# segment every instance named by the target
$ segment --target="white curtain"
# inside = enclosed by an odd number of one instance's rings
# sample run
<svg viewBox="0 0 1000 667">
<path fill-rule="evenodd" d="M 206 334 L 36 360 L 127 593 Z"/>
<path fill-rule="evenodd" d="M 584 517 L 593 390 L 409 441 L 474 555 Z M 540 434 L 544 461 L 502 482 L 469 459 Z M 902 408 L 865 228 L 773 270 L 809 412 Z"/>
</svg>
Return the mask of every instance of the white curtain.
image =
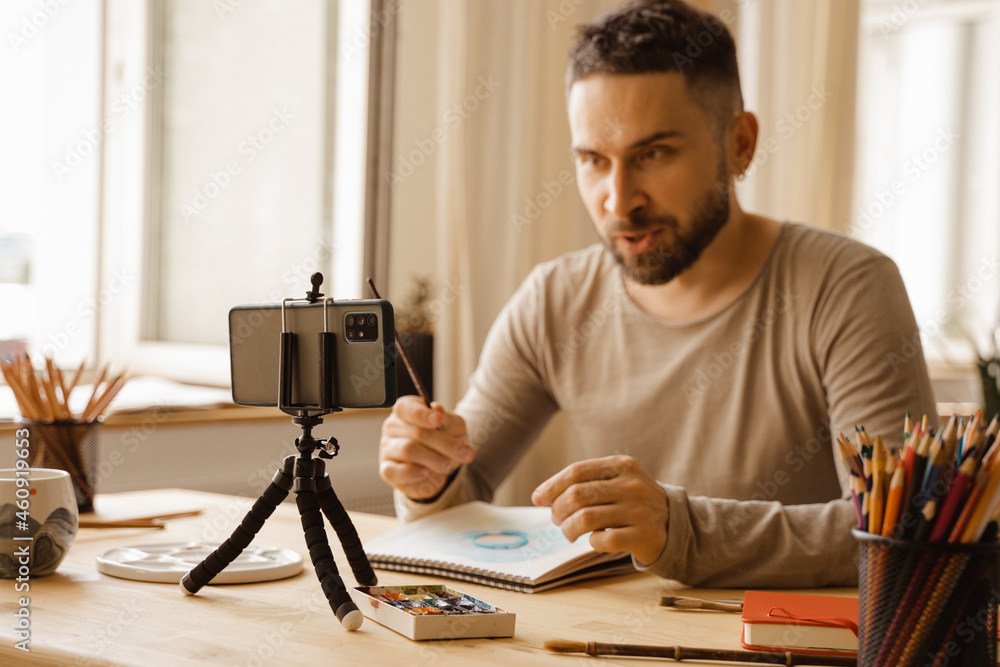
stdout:
<svg viewBox="0 0 1000 667">
<path fill-rule="evenodd" d="M 446 362 L 436 369 L 436 395 L 452 406 L 464 392 L 488 329 L 498 312 L 534 265 L 597 240 L 576 191 L 565 110 L 564 83 L 566 56 L 577 26 L 616 3 L 608 1 L 562 2 L 554 0 L 512 0 L 505 2 L 469 2 L 465 0 L 441 0 L 438 70 L 442 82 L 438 96 L 439 110 L 444 114 L 457 100 L 475 98 L 474 107 L 440 154 L 437 163 L 436 232 L 439 248 L 448 248 L 439 265 L 444 275 L 463 288 L 459 306 L 443 310 L 436 327 L 438 358 Z"/>
<path fill-rule="evenodd" d="M 842 232 L 849 232 L 853 202 L 854 143 L 857 90 L 857 61 L 860 0 L 714 0 L 715 11 L 732 11 L 739 17 L 737 36 L 746 107 L 757 114 L 762 126 L 756 156 L 746 179 L 739 187 L 740 200 L 746 210 Z"/>
<path fill-rule="evenodd" d="M 468 116 L 445 145 L 436 162 L 436 236 L 439 249 L 446 249 L 439 261 L 439 280 L 450 280 L 461 294 L 454 306 L 442 310 L 435 327 L 435 393 L 438 400 L 451 407 L 462 397 L 491 323 L 534 265 L 597 240 L 576 190 L 565 109 L 564 80 L 567 54 L 577 27 L 617 3 L 609 0 L 579 2 L 524 0 L 501 2 L 469 2 L 465 0 L 440 0 L 438 64 L 439 72 L 438 108 L 443 115 L 458 100 L 476 97 L 476 102 L 465 105 Z M 527 504 L 533 487 L 558 469 L 568 442 L 564 421 L 558 418 L 498 493 L 497 502 Z"/>
</svg>

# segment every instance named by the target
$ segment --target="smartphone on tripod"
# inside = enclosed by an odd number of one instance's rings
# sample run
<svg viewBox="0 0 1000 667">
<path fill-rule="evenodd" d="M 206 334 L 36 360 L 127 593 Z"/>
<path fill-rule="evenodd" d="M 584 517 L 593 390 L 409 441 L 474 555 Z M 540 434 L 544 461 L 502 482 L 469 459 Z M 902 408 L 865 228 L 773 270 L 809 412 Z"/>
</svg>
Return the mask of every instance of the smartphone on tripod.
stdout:
<svg viewBox="0 0 1000 667">
<path fill-rule="evenodd" d="M 287 304 L 284 309 L 285 330 L 296 334 L 292 368 L 292 404 L 315 404 L 319 403 L 320 354 L 319 333 L 325 331 L 335 334 L 335 369 L 326 369 L 333 375 L 337 407 L 345 408 L 372 408 L 392 406 L 397 398 L 393 312 L 391 304 L 383 299 L 371 299 Z M 233 401 L 239 405 L 276 407 L 279 399 L 279 365 L 282 325 L 282 304 L 236 305 L 229 313 L 230 354 Z"/>
</svg>

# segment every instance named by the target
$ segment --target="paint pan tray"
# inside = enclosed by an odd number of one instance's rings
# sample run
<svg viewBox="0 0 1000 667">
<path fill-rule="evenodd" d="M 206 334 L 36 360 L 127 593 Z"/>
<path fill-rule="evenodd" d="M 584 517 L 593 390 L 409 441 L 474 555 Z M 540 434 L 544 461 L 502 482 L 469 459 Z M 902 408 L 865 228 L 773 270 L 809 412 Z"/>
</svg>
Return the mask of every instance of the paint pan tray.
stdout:
<svg viewBox="0 0 1000 667">
<path fill-rule="evenodd" d="M 413 640 L 509 637 L 514 636 L 515 614 L 443 585 L 412 585 L 408 586 L 386 586 L 354 587 L 352 597 L 365 616 Z"/>
</svg>

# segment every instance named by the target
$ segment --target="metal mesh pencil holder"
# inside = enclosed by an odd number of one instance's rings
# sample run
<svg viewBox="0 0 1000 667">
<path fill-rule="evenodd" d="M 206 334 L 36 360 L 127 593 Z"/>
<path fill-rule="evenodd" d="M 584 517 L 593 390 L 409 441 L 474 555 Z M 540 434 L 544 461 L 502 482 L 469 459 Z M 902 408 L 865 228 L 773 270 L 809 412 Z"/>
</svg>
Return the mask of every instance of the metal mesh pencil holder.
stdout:
<svg viewBox="0 0 1000 667">
<path fill-rule="evenodd" d="M 31 421 L 24 423 L 29 431 L 29 446 L 28 465 L 37 468 L 53 468 L 65 470 L 70 473 L 76 495 L 79 512 L 89 512 L 94 510 L 94 496 L 97 477 L 97 454 L 100 426 L 100 422 L 80 422 L 66 421 L 44 422 Z"/>
<path fill-rule="evenodd" d="M 997 561 L 1000 545 L 997 541 L 963 544 L 896 540 L 853 529 L 853 534 L 859 542 L 859 640 L 858 665 L 887 667 L 932 666 L 993 666 L 997 661 Z"/>
</svg>

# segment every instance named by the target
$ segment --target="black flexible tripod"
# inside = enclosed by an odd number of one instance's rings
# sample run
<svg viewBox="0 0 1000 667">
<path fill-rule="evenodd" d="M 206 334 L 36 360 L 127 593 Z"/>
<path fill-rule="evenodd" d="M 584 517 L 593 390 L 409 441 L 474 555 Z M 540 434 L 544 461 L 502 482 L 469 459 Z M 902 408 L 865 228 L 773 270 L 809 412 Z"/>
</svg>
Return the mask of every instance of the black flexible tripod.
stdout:
<svg viewBox="0 0 1000 667">
<path fill-rule="evenodd" d="M 285 330 L 284 303 L 300 299 L 285 299 L 282 305 L 282 326 L 279 371 L 279 408 L 292 416 L 292 421 L 301 427 L 303 434 L 294 442 L 299 454 L 286 457 L 269 485 L 254 504 L 230 538 L 182 578 L 181 589 L 186 595 L 194 595 L 237 558 L 250 543 L 279 504 L 294 490 L 308 550 L 323 592 L 336 616 L 347 630 L 357 630 L 363 622 L 363 616 L 349 595 L 333 557 L 323 522 L 323 514 L 336 531 L 357 582 L 364 586 L 376 586 L 377 580 L 354 526 L 333 489 L 322 459 L 334 457 L 340 449 L 335 437 L 317 441 L 312 435 L 312 428 L 322 423 L 322 415 L 341 410 L 336 405 L 331 375 L 335 377 L 334 334 L 327 331 L 320 333 L 320 399 L 318 405 L 291 405 L 291 372 L 295 351 L 295 335 Z M 323 277 L 317 273 L 312 278 L 312 288 L 304 300 L 313 303 L 322 295 L 318 291 Z M 319 460 L 311 457 L 318 450 Z"/>
</svg>

